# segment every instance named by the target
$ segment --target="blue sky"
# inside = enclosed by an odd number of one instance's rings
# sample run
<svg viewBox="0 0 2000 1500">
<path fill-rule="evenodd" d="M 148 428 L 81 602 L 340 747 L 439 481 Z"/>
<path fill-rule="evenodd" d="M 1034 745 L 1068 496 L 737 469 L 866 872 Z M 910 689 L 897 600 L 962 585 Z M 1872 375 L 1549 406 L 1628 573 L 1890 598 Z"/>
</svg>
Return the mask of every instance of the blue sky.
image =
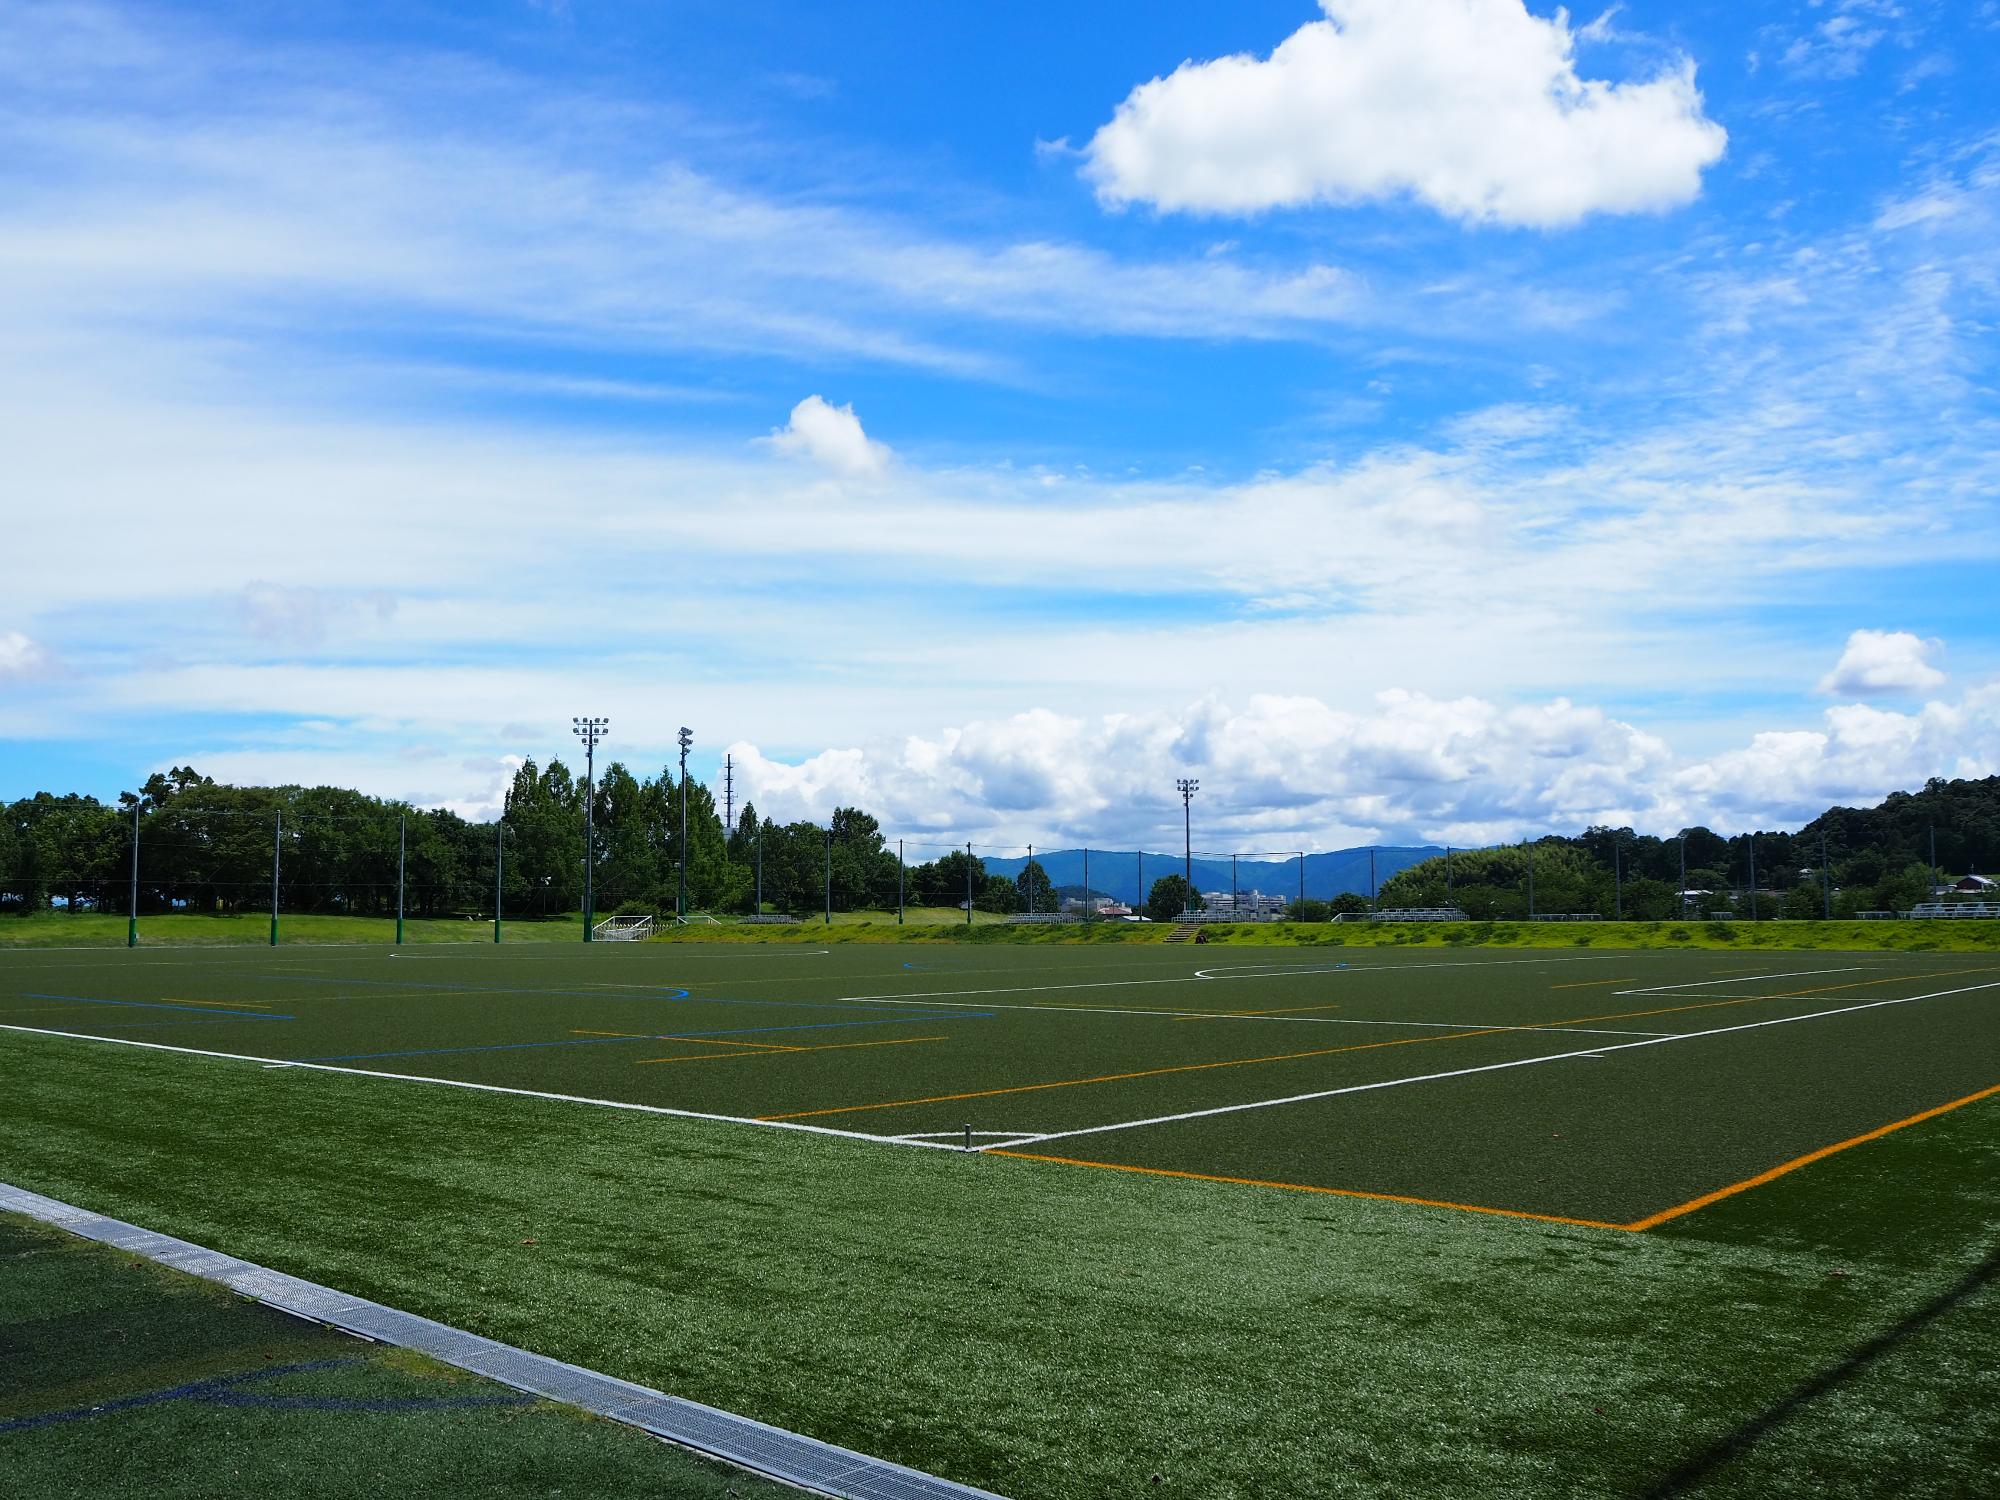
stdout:
<svg viewBox="0 0 2000 1500">
<path fill-rule="evenodd" d="M 1211 847 L 1496 839 L 1601 821 L 1774 827 L 1936 776 L 2000 772 L 1994 321 L 2000 305 L 2000 5 L 1895 0 L 1555 9 L 1505 0 L 811 7 L 773 4 L 97 5 L 0 4 L 0 537 L 0 796 L 72 788 L 109 796 L 176 762 L 239 780 L 330 781 L 481 813 L 520 757 L 560 754 L 571 714 L 611 716 L 610 754 L 656 768 L 688 723 L 705 777 L 727 751 L 762 808 L 798 817 L 859 800 L 896 831 L 1041 842 L 1160 840 L 1178 819 L 1173 777 L 1199 774 Z"/>
</svg>

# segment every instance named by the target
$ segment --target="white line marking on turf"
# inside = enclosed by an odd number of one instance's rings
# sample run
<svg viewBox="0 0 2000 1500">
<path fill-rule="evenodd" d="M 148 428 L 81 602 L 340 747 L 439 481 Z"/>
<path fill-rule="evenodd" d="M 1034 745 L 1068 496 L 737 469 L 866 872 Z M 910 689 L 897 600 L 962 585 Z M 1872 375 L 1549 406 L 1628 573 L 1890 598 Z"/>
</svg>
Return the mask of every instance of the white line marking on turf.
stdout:
<svg viewBox="0 0 2000 1500">
<path fill-rule="evenodd" d="M 2 1031 L 129 1046 L 172 1053 L 263 1064 L 264 1069 L 293 1069 L 440 1086 L 679 1118 L 774 1128 L 876 1143 L 944 1149 L 939 1143 L 780 1121 L 770 1121 L 460 1080 L 280 1059 L 16 1025 L 0 1025 Z"/>
<path fill-rule="evenodd" d="M 1679 1033 L 1613 1046 L 1568 1052 L 1343 1087 L 1274 1099 L 1221 1106 L 1158 1117 L 1075 1129 L 1032 1137 L 1023 1143 L 1032 1144 L 1183 1121 L 1468 1076 L 1584 1057 L 1598 1058 L 1613 1053 L 1812 1020 L 1986 990 L 2000 988 L 2000 980 L 1922 995 L 1857 1004 L 1805 1015 L 1777 1018 L 1691 1033 Z"/>
<path fill-rule="evenodd" d="M 1650 986 L 1614 992 L 1614 996 L 1642 996 L 1703 987 L 1743 984 L 1769 980 L 1857 972 L 1868 966 L 1858 965 L 1845 967 L 1741 976 L 1730 979 L 1710 979 L 1677 984 Z M 1884 982 L 1892 982 L 1895 976 L 1885 976 Z"/>
</svg>

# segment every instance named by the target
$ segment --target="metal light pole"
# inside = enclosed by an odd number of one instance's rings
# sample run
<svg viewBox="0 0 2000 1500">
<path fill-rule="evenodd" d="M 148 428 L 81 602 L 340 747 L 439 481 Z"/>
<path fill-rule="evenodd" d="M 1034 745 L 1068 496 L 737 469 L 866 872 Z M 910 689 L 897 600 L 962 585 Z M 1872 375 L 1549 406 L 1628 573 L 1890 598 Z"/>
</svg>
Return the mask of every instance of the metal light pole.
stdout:
<svg viewBox="0 0 2000 1500">
<path fill-rule="evenodd" d="M 1370 909 L 1371 917 L 1375 914 L 1377 907 L 1378 892 L 1376 862 L 1376 851 L 1374 846 L 1370 846 L 1369 850 L 1370 888 Z"/>
<path fill-rule="evenodd" d="M 1027 847 L 1027 864 L 1023 870 L 1023 883 L 1027 888 L 1027 913 L 1031 918 L 1034 914 L 1034 890 L 1033 883 L 1027 877 L 1027 866 L 1032 866 L 1034 862 L 1033 847 L 1031 842 Z"/>
<path fill-rule="evenodd" d="M 1929 846 L 1930 888 L 1927 899 L 1935 902 L 1938 897 L 1938 875 L 1934 824 L 1927 827 Z"/>
<path fill-rule="evenodd" d="M 764 822 L 760 818 L 757 825 L 757 835 L 755 853 L 756 864 L 755 885 L 756 916 L 762 917 L 762 848 L 764 837 Z"/>
<path fill-rule="evenodd" d="M 904 925 L 905 917 L 905 874 L 904 841 L 899 838 L 898 843 L 898 926 Z"/>
<path fill-rule="evenodd" d="M 1820 839 L 1821 849 L 1821 866 L 1823 893 L 1823 919 L 1831 920 L 1831 898 L 1830 871 L 1828 863 L 1826 836 L 1823 828 Z"/>
<path fill-rule="evenodd" d="M 608 718 L 593 716 L 573 717 L 573 731 L 584 743 L 586 750 L 586 831 L 583 942 L 593 942 L 594 895 L 594 749 L 608 728 Z"/>
<path fill-rule="evenodd" d="M 1758 919 L 1757 884 L 1755 858 L 1755 836 L 1753 832 L 1748 837 L 1751 919 L 1754 924 Z"/>
<path fill-rule="evenodd" d="M 965 888 L 966 892 L 965 906 L 966 914 L 966 923 L 969 928 L 973 925 L 973 864 L 972 845 L 969 840 L 966 846 Z"/>
<path fill-rule="evenodd" d="M 832 830 L 829 824 L 825 837 L 824 892 L 825 906 L 824 915 L 826 925 L 831 925 L 831 850 Z"/>
<path fill-rule="evenodd" d="M 1622 858 L 1620 840 L 1614 835 L 1613 843 L 1614 863 L 1614 920 L 1622 921 Z"/>
<path fill-rule="evenodd" d="M 691 730 L 684 726 L 677 731 L 680 756 L 679 869 L 677 903 L 677 916 L 684 924 L 687 914 L 686 874 L 688 859 L 687 810 L 688 796 L 687 759 L 692 740 Z"/>
<path fill-rule="evenodd" d="M 1525 845 L 1527 856 L 1527 878 L 1528 912 L 1529 920 L 1533 921 L 1535 917 L 1535 874 L 1534 847 L 1532 841 L 1527 841 Z"/>
<path fill-rule="evenodd" d="M 1096 912 L 1093 895 L 1091 891 L 1089 873 L 1089 851 L 1086 845 L 1082 852 L 1084 919 L 1087 923 L 1095 919 Z"/>
<path fill-rule="evenodd" d="M 1198 779 L 1181 778 L 1176 780 L 1176 786 L 1182 796 L 1184 805 L 1184 878 L 1190 897 L 1193 892 L 1191 869 L 1191 798 L 1198 789 Z"/>
<path fill-rule="evenodd" d="M 1678 900 L 1678 908 L 1684 920 L 1687 915 L 1687 905 L 1688 901 L 1686 861 L 1686 832 L 1684 828 L 1678 837 L 1680 870 Z"/>
</svg>

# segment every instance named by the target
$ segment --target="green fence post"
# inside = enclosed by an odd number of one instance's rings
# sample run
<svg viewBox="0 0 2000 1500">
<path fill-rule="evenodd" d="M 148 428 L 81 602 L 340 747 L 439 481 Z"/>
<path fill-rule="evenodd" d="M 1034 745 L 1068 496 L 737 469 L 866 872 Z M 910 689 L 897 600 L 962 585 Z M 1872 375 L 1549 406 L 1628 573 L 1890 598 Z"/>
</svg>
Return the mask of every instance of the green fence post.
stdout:
<svg viewBox="0 0 2000 1500">
<path fill-rule="evenodd" d="M 128 948 L 135 948 L 138 944 L 137 912 L 140 826 L 140 802 L 134 803 L 130 885 L 128 907 Z"/>
<path fill-rule="evenodd" d="M 279 901 L 282 835 L 282 811 L 275 813 L 274 836 L 274 848 L 269 945 L 274 947 L 279 945 Z"/>
</svg>

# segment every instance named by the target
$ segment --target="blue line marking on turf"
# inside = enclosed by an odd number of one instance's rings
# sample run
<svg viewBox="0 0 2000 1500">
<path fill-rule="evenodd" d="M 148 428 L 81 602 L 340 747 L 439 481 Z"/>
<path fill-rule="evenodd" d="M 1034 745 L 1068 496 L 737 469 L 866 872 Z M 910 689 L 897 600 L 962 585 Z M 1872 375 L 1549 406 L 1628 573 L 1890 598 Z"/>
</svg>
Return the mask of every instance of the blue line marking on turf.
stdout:
<svg viewBox="0 0 2000 1500">
<path fill-rule="evenodd" d="M 930 1014 L 902 1015 L 880 1019 L 814 1023 L 721 1030 L 546 1041 L 416 1049 L 373 1053 L 297 1058 L 289 1061 L 304 1063 L 329 1063 L 427 1055 L 601 1045 L 639 1041 L 670 1041 L 809 1030 L 888 1025 L 951 1019 L 989 1019 L 995 1014 L 955 1011 Z"/>
<path fill-rule="evenodd" d="M 23 998 L 39 1000 L 106 1006 L 156 1009 L 192 1012 L 203 1015 L 274 1020 L 296 1020 L 294 1016 L 261 1012 L 228 1010 L 212 1006 L 203 1006 L 163 1002 L 138 1002 L 66 995 L 24 992 Z"/>
<path fill-rule="evenodd" d="M 216 1405 L 296 1410 L 371 1412 L 417 1412 L 484 1407 L 529 1405 L 539 1399 L 531 1394 L 514 1392 L 478 1395 L 388 1398 L 357 1398 L 313 1395 L 268 1395 L 239 1389 L 250 1383 L 365 1365 L 364 1359 L 338 1358 L 296 1363 L 196 1381 L 157 1391 L 26 1417 L 0 1421 L 0 1434 L 71 1422 L 176 1400 L 194 1400 Z"/>
</svg>

